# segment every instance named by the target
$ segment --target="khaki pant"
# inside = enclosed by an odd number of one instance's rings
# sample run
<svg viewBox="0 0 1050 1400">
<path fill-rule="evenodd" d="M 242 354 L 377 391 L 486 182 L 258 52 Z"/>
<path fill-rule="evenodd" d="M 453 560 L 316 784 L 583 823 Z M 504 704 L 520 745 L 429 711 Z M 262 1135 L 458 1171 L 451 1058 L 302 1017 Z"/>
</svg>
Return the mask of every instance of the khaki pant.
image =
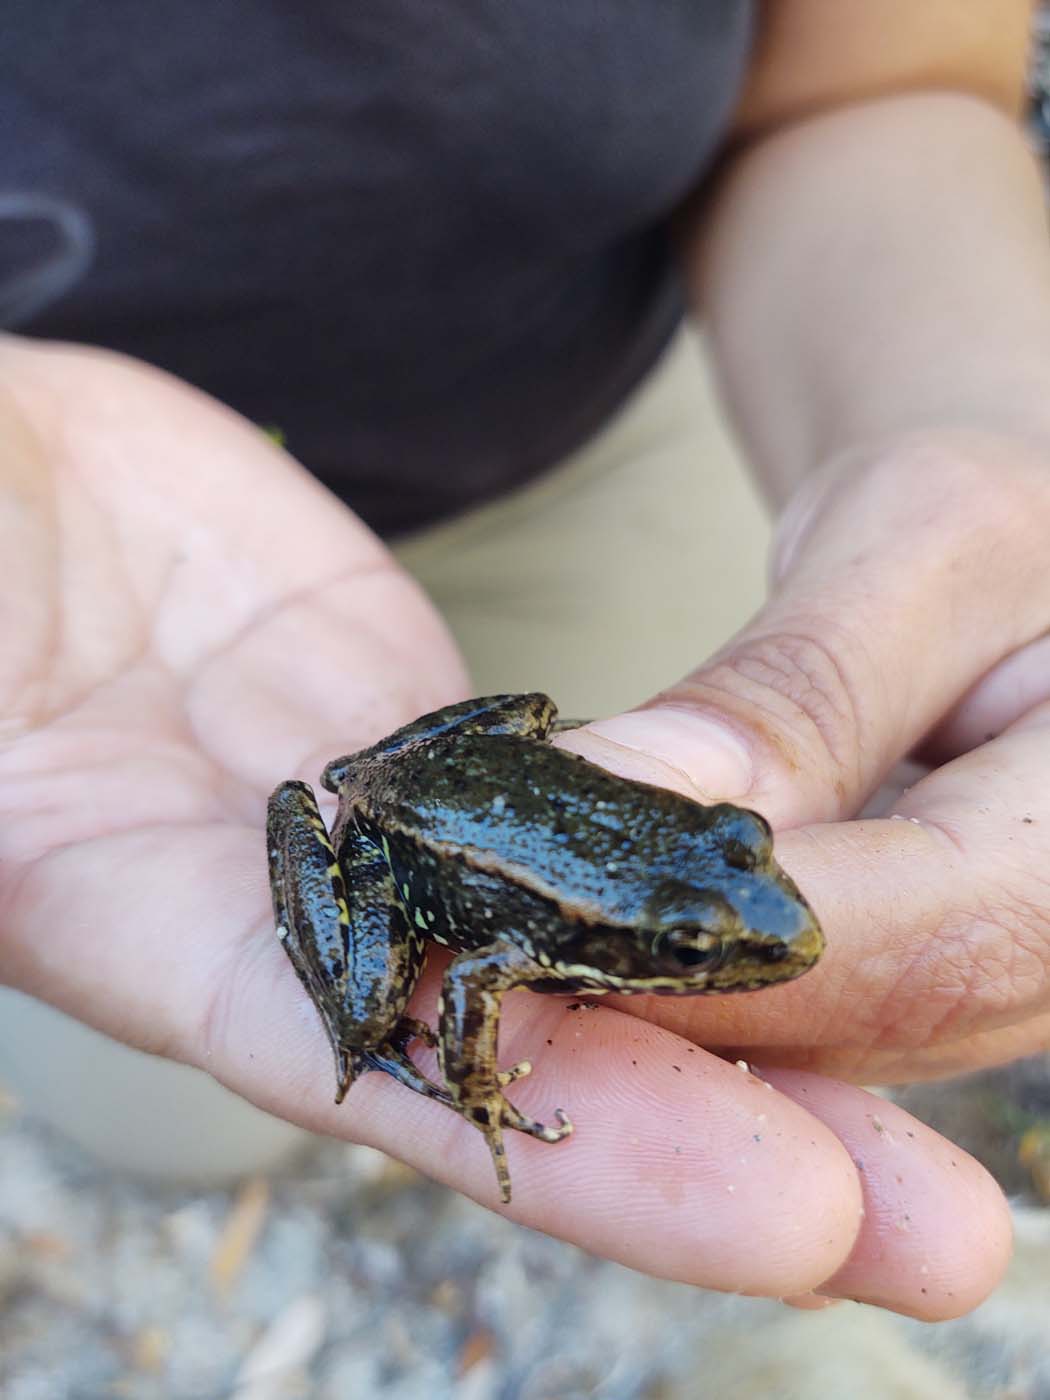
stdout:
<svg viewBox="0 0 1050 1400">
<path fill-rule="evenodd" d="M 682 331 L 649 378 L 599 436 L 545 477 L 508 497 L 399 543 L 394 550 L 446 616 L 471 667 L 476 693 L 546 689 L 566 715 L 590 716 L 628 707 L 691 669 L 744 622 L 762 600 L 769 525 L 722 425 L 695 333 Z"/>
</svg>

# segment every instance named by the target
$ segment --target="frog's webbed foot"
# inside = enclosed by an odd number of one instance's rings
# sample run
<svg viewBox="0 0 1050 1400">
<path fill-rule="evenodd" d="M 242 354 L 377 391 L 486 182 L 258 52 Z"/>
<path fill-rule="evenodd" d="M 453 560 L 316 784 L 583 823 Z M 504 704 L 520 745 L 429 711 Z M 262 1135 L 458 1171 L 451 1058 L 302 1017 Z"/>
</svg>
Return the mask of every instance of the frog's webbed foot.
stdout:
<svg viewBox="0 0 1050 1400">
<path fill-rule="evenodd" d="M 435 1084 L 422 1073 L 408 1054 L 408 1044 L 417 1039 L 430 1047 L 437 1045 L 437 1036 L 426 1023 L 414 1017 L 403 1015 L 390 1036 L 376 1048 L 349 1052 L 352 1063 L 352 1079 L 370 1070 L 383 1071 L 407 1088 L 449 1106 L 454 1106 L 449 1092 Z M 341 1102 L 342 1094 L 335 1101 Z"/>
<path fill-rule="evenodd" d="M 547 1143 L 558 1143 L 573 1132 L 573 1126 L 567 1115 L 560 1109 L 555 1111 L 558 1126 L 549 1126 L 526 1117 L 498 1091 L 498 1089 L 478 1100 L 458 1101 L 451 1105 L 477 1126 L 484 1136 L 489 1147 L 503 1204 L 509 1204 L 511 1197 L 511 1184 L 503 1139 L 503 1127 L 519 1131 Z"/>
</svg>

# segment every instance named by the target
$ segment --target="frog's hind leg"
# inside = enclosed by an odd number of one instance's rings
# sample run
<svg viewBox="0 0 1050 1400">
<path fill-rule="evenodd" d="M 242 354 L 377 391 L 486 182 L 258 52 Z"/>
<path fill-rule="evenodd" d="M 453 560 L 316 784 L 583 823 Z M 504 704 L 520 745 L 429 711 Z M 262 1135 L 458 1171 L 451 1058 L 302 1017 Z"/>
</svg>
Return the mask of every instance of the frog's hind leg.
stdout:
<svg viewBox="0 0 1050 1400">
<path fill-rule="evenodd" d="M 270 799 L 267 829 L 273 904 L 279 936 L 291 962 L 317 1010 L 336 1059 L 337 1103 L 342 1101 L 354 1079 L 369 1069 L 382 1069 L 418 1091 L 437 1097 L 442 1093 L 414 1068 L 406 1050 L 409 1039 L 433 1035 L 422 1023 L 403 1015 L 426 955 L 422 938 L 409 926 L 398 906 L 386 856 L 350 824 L 341 833 L 338 860 L 309 786 L 299 782 L 282 783 Z"/>
<path fill-rule="evenodd" d="M 425 1022 L 409 1016 L 403 1016 L 389 1039 L 382 1045 L 373 1050 L 359 1052 L 355 1057 L 354 1076 L 369 1069 L 382 1070 L 406 1087 L 424 1096 L 438 1101 L 452 1107 L 452 1100 L 448 1091 L 435 1084 L 423 1074 L 408 1054 L 408 1044 L 416 1038 L 433 1048 L 437 1043 L 437 1036 Z"/>
<path fill-rule="evenodd" d="M 346 981 L 349 915 L 343 881 L 326 829 L 308 784 L 290 781 L 278 786 L 268 803 L 267 834 L 271 893 L 278 938 L 317 1011 L 335 1055 L 338 1103 L 343 1099 L 354 1077 L 353 1055 L 340 1041 L 337 1014 L 338 990 Z"/>
</svg>

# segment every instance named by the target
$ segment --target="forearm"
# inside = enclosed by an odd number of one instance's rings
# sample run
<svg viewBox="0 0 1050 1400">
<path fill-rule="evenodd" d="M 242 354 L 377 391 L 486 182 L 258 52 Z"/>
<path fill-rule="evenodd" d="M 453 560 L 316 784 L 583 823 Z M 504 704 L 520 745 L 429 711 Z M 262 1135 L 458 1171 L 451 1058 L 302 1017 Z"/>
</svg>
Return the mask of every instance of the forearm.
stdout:
<svg viewBox="0 0 1050 1400">
<path fill-rule="evenodd" d="M 706 319 L 726 397 L 751 456 L 773 497 L 781 501 L 809 468 L 855 446 L 948 427 L 1030 433 L 1050 443 L 1050 254 L 1041 181 L 1019 129 L 987 103 L 961 96 L 931 94 L 887 99 L 823 115 L 765 138 L 735 157 L 695 233 L 687 227 L 685 253 L 690 281 Z"/>
</svg>

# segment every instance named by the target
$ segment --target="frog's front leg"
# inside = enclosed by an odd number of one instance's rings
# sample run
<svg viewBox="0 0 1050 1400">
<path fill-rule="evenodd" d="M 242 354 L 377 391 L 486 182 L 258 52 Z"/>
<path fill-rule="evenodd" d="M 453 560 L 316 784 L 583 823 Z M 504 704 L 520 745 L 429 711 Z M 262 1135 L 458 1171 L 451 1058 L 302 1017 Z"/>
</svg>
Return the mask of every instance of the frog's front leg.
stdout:
<svg viewBox="0 0 1050 1400">
<path fill-rule="evenodd" d="M 556 1111 L 558 1126 L 552 1128 L 523 1116 L 503 1095 L 503 1087 L 530 1072 L 527 1060 L 502 1073 L 497 1069 L 498 1037 L 502 998 L 507 990 L 551 975 L 514 944 L 500 940 L 478 950 L 460 954 L 446 970 L 439 1008 L 439 1063 L 455 1108 L 483 1132 L 491 1152 L 504 1205 L 511 1200 L 511 1187 L 501 1129 L 507 1126 L 553 1144 L 572 1132 L 572 1125 L 561 1109 Z"/>
<path fill-rule="evenodd" d="M 403 1013 L 424 961 L 424 942 L 407 922 L 397 902 L 386 857 L 351 827 L 342 833 L 338 860 L 310 788 L 302 782 L 285 782 L 274 792 L 269 803 L 267 828 L 271 886 L 276 923 L 283 946 L 317 1010 L 336 1058 L 337 1102 L 341 1102 L 355 1077 L 369 1069 L 381 1069 L 416 1091 L 448 1103 L 449 1095 L 425 1078 L 407 1055 L 407 1043 L 415 1037 L 434 1042 L 428 1027 Z"/>
</svg>

